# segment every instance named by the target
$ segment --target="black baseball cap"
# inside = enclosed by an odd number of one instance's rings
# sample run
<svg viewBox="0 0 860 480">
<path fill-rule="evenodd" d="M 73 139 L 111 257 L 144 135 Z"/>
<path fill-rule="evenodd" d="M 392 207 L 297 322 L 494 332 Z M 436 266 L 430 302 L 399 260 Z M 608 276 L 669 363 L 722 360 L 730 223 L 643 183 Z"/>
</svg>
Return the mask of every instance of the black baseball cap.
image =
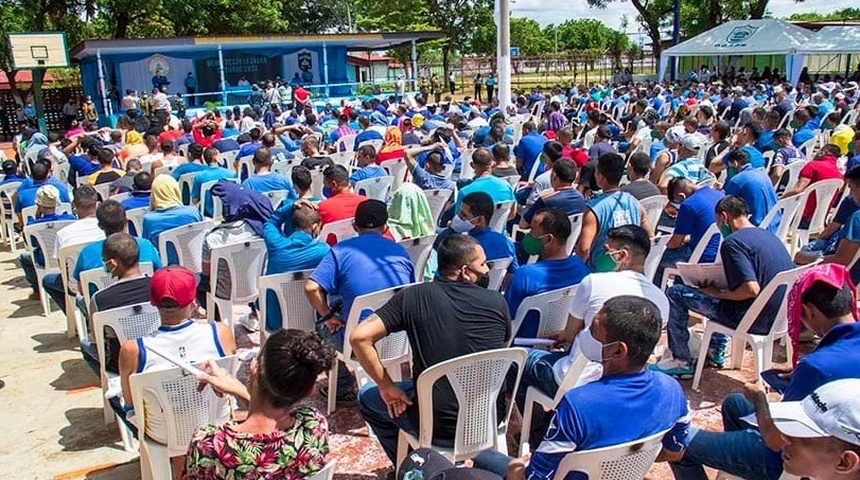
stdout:
<svg viewBox="0 0 860 480">
<path fill-rule="evenodd" d="M 379 228 L 385 225 L 388 219 L 387 207 L 385 203 L 381 201 L 373 199 L 368 199 L 359 204 L 356 210 L 354 222 L 357 227 L 366 229 Z"/>
</svg>

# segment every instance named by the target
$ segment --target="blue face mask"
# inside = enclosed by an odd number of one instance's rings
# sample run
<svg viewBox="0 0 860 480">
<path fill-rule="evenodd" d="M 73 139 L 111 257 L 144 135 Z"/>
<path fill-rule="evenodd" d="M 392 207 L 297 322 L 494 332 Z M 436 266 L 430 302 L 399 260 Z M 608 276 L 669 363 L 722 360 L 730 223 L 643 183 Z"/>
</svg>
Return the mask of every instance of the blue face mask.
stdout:
<svg viewBox="0 0 860 480">
<path fill-rule="evenodd" d="M 452 220 L 451 225 L 451 229 L 458 233 L 466 233 L 474 229 L 475 225 L 471 221 L 463 219 L 460 215 L 455 215 Z"/>
</svg>

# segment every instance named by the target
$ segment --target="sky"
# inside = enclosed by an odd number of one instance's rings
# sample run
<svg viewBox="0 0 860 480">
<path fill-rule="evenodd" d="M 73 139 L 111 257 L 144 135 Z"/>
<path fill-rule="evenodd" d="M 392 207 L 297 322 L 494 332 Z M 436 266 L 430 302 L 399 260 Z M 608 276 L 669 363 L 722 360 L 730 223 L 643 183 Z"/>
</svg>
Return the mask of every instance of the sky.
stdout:
<svg viewBox="0 0 860 480">
<path fill-rule="evenodd" d="M 621 0 L 614 0 L 605 10 L 589 8 L 585 0 L 563 0 L 559 2 L 549 2 L 545 0 L 511 0 L 511 16 L 531 18 L 537 21 L 543 26 L 553 23 L 563 23 L 566 19 L 595 18 L 612 28 L 620 29 L 622 15 L 627 15 L 630 22 L 627 32 L 636 32 L 639 24 L 635 22 L 636 10 L 629 2 Z M 798 3 L 793 0 L 770 0 L 768 7 L 768 13 L 777 18 L 786 17 L 799 12 L 816 12 L 824 14 L 850 6 L 856 6 L 856 0 L 808 0 Z"/>
</svg>

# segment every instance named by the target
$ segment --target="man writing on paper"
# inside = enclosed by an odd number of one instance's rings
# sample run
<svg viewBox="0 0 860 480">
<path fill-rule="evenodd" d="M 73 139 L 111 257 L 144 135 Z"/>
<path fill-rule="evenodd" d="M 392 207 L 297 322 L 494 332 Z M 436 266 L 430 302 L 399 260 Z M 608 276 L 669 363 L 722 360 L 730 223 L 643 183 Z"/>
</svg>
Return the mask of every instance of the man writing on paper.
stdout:
<svg viewBox="0 0 860 480">
<path fill-rule="evenodd" d="M 694 372 L 693 358 L 688 345 L 689 337 L 688 323 L 690 310 L 697 312 L 713 321 L 731 327 L 737 326 L 755 299 L 772 279 L 779 273 L 794 267 L 786 248 L 775 235 L 752 224 L 749 217 L 749 210 L 745 201 L 739 197 L 728 195 L 715 205 L 716 223 L 725 239 L 719 251 L 727 282 L 727 289 L 718 288 L 711 282 L 702 283 L 698 288 L 686 285 L 674 285 L 667 290 L 670 305 L 669 320 L 667 328 L 671 357 L 651 366 L 651 369 L 688 379 Z M 769 331 L 779 309 L 781 296 L 773 295 L 749 331 L 754 334 L 765 334 Z M 725 351 L 728 340 L 724 335 L 715 334 L 711 341 L 708 354 L 708 363 L 718 368 L 724 363 Z"/>
</svg>

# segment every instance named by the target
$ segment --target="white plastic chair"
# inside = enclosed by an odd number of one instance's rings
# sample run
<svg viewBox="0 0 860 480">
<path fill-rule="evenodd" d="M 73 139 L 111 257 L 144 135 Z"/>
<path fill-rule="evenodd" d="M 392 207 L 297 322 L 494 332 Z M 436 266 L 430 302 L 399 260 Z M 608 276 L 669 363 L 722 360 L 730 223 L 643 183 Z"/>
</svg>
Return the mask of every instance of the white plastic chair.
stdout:
<svg viewBox="0 0 860 480">
<path fill-rule="evenodd" d="M 656 272 L 662 257 L 666 250 L 667 243 L 671 238 L 672 234 L 665 234 L 656 236 L 651 239 L 651 249 L 645 261 L 644 274 L 647 278 L 653 282 L 653 278 Z"/>
<path fill-rule="evenodd" d="M 207 294 L 207 312 L 210 320 L 214 320 L 214 313 L 216 304 L 222 320 L 232 328 L 233 324 L 233 304 L 246 304 L 258 298 L 257 280 L 262 274 L 267 252 L 265 243 L 263 239 L 254 239 L 247 241 L 218 247 L 211 249 L 211 261 L 210 290 Z M 230 276 L 230 295 L 225 299 L 216 297 L 216 289 L 218 273 L 222 264 L 226 265 Z"/>
<path fill-rule="evenodd" d="M 354 230 L 353 225 L 354 218 L 350 218 L 329 223 L 322 226 L 318 239 L 323 242 L 333 245 L 341 241 L 356 237 L 359 234 Z"/>
<path fill-rule="evenodd" d="M 384 140 L 374 139 L 376 140 L 365 140 L 358 144 L 359 148 L 365 145 L 372 145 L 377 153 L 381 149 L 384 144 Z"/>
<path fill-rule="evenodd" d="M 771 367 L 774 341 L 784 337 L 788 338 L 788 330 L 786 317 L 787 303 L 785 299 L 788 291 L 799 274 L 816 264 L 810 264 L 779 273 L 765 286 L 744 315 L 737 328 L 728 327 L 712 320 L 706 321 L 698 360 L 692 386 L 693 390 L 698 390 L 708 351 L 708 346 L 714 333 L 720 333 L 732 338 L 731 368 L 740 369 L 745 345 L 749 342 L 754 354 L 755 378 L 759 377 L 762 371 Z M 753 334 L 748 331 L 770 299 L 777 293 L 777 289 L 781 286 L 785 287 L 781 297 L 780 306 L 770 331 L 765 335 Z M 786 340 L 787 358 L 792 358 L 791 342 Z"/>
<path fill-rule="evenodd" d="M 787 165 L 784 172 L 782 176 L 783 178 L 788 174 L 788 181 L 786 184 L 789 188 L 794 185 L 795 185 L 799 177 L 800 172 L 804 166 L 808 163 L 808 160 L 797 160 Z M 781 177 L 779 184 L 783 183 L 782 179 Z"/>
<path fill-rule="evenodd" d="M 35 219 L 36 213 L 39 206 L 33 205 L 34 206 L 25 207 L 21 209 L 21 214 L 25 224 L 34 219 Z M 55 213 L 59 215 L 60 214 L 70 214 L 73 212 L 71 203 L 63 202 L 56 205 Z"/>
<path fill-rule="evenodd" d="M 496 402 L 510 368 L 515 363 L 517 371 L 515 385 L 511 395 L 515 398 L 527 355 L 524 348 L 506 348 L 474 353 L 438 363 L 422 372 L 416 383 L 416 396 L 420 418 L 418 438 L 401 430 L 399 434 L 396 466 L 400 466 L 409 448 L 431 448 L 455 463 L 472 458 L 482 451 L 492 448 L 507 455 L 506 432 L 513 401 L 501 416 L 496 410 Z M 444 448 L 433 444 L 434 419 L 433 414 L 433 387 L 442 378 L 447 379 L 457 399 L 459 408 L 453 448 Z"/>
<path fill-rule="evenodd" d="M 192 190 L 193 186 L 194 178 L 198 172 L 189 172 L 181 175 L 178 182 L 180 188 L 181 196 L 184 205 L 191 205 L 191 199 L 194 193 Z"/>
<path fill-rule="evenodd" d="M 95 242 L 85 242 L 82 243 L 67 245 L 60 248 L 58 262 L 62 282 L 66 290 L 65 301 L 65 306 L 67 321 L 67 337 L 70 339 L 74 338 L 76 334 L 82 339 L 88 337 L 88 330 L 87 325 L 77 307 L 75 296 L 68 294 L 70 286 L 71 273 L 75 266 L 76 262 L 81 250 L 88 245 Z"/>
<path fill-rule="evenodd" d="M 284 161 L 278 162 L 273 164 L 271 169 L 273 173 L 274 172 L 279 173 L 283 175 L 287 178 L 291 178 L 291 173 L 293 169 L 299 162 L 291 161 Z"/>
<path fill-rule="evenodd" d="M 263 195 L 268 198 L 271 204 L 273 210 L 277 209 L 280 205 L 282 201 L 288 197 L 289 193 L 287 190 L 274 190 L 272 191 L 264 192 Z"/>
<path fill-rule="evenodd" d="M 141 207 L 133 209 L 126 210 L 126 217 L 128 222 L 127 229 L 129 233 L 140 238 L 143 230 L 142 226 L 143 218 L 150 209 L 149 207 Z M 133 228 L 133 233 L 130 229 Z"/>
<path fill-rule="evenodd" d="M 489 223 L 489 228 L 495 231 L 502 233 L 504 232 L 510 215 L 511 209 L 515 206 L 515 201 L 505 201 L 496 204 L 494 212 Z"/>
<path fill-rule="evenodd" d="M 520 176 L 518 175 L 510 175 L 512 176 L 507 176 L 500 178 L 503 180 L 509 183 L 514 190 L 516 190 L 520 182 Z"/>
<path fill-rule="evenodd" d="M 232 150 L 230 151 L 226 151 L 220 153 L 219 157 L 222 163 L 221 167 L 222 166 L 226 168 L 231 168 L 233 163 L 236 159 L 239 150 Z"/>
<path fill-rule="evenodd" d="M 179 265 L 195 272 L 202 272 L 202 246 L 206 235 L 216 224 L 211 220 L 205 220 L 173 228 L 159 234 L 159 254 L 164 265 L 169 265 L 168 245 L 172 245 L 177 254 Z"/>
<path fill-rule="evenodd" d="M 333 480 L 335 471 L 336 464 L 336 460 L 330 460 L 322 469 L 312 476 L 307 479 L 309 480 Z"/>
<path fill-rule="evenodd" d="M 535 179 L 538 174 L 537 173 L 539 168 L 542 163 L 542 154 L 540 152 L 532 164 L 527 180 L 528 183 L 532 183 Z"/>
<path fill-rule="evenodd" d="M 272 306 L 268 303 L 267 292 L 271 291 L 275 294 L 280 312 L 281 322 L 278 329 L 296 329 L 314 333 L 316 320 L 315 311 L 307 299 L 304 287 L 314 270 L 304 270 L 263 276 L 258 279 L 261 331 L 261 344 L 265 342 L 266 338 L 277 331 L 268 328 L 266 324 L 267 312 Z"/>
<path fill-rule="evenodd" d="M 110 199 L 121 203 L 123 201 L 132 197 L 132 196 L 131 192 L 122 192 L 124 193 L 119 193 L 111 196 Z"/>
<path fill-rule="evenodd" d="M 402 240 L 398 243 L 405 248 L 414 266 L 415 277 L 415 281 L 419 283 L 423 281 L 426 265 L 431 255 L 433 246 L 437 238 L 437 234 L 432 234 L 421 237 Z"/>
<path fill-rule="evenodd" d="M 211 217 L 213 221 L 220 222 L 223 218 L 223 205 L 221 199 L 211 194 L 211 190 L 219 180 L 213 180 L 201 184 L 201 188 L 198 207 L 199 206 L 201 214 L 205 217 L 210 217 L 205 213 L 206 198 L 211 196 L 212 208 L 212 212 Z"/>
<path fill-rule="evenodd" d="M 101 202 L 110 198 L 111 194 L 110 186 L 111 184 L 107 182 L 97 184 L 93 186 L 97 193 Z"/>
<path fill-rule="evenodd" d="M 319 169 L 312 169 L 311 172 L 311 188 L 313 196 L 317 198 L 325 198 L 325 195 L 323 194 L 324 184 L 324 179 L 323 172 Z"/>
<path fill-rule="evenodd" d="M 411 353 L 407 333 L 405 331 L 391 333 L 374 344 L 380 361 L 386 368 L 391 378 L 395 381 L 402 381 L 401 365 L 410 362 Z M 418 284 L 414 283 L 394 287 L 374 292 L 356 297 L 351 306 L 348 318 L 345 321 L 344 338 L 349 339 L 358 325 L 363 312 L 369 311 L 373 312 L 385 305 L 396 293 Z M 343 352 L 338 352 L 335 360 L 328 374 L 328 414 L 334 413 L 336 406 L 338 365 L 343 362 L 355 375 L 359 389 L 372 380 L 354 358 L 350 341 L 344 341 Z"/>
<path fill-rule="evenodd" d="M 539 315 L 538 326 L 535 338 L 547 338 L 548 333 L 564 330 L 567 322 L 570 305 L 576 293 L 578 285 L 574 285 L 530 296 L 523 299 L 518 308 L 512 323 L 510 345 L 524 345 L 516 336 L 529 312 L 534 311 Z"/>
<path fill-rule="evenodd" d="M 42 284 L 42 280 L 47 273 L 59 273 L 59 263 L 57 259 L 53 258 L 53 250 L 55 243 L 57 231 L 74 222 L 73 220 L 63 220 L 65 221 L 49 222 L 25 226 L 23 232 L 26 248 L 33 259 L 36 273 L 37 284 L 37 288 L 40 294 L 40 302 L 43 308 L 44 315 L 47 316 L 51 313 L 50 301 L 50 297 L 44 289 Z M 36 264 L 34 252 L 37 247 L 41 249 L 43 260 L 44 258 L 44 268 Z"/>
<path fill-rule="evenodd" d="M 85 307 L 91 319 L 93 314 L 91 308 L 91 303 L 93 294 L 118 282 L 119 279 L 106 271 L 104 267 L 99 267 L 79 272 L 82 291 L 80 292 L 83 297 Z M 152 262 L 143 262 L 138 264 L 142 274 L 146 276 L 152 276 L 154 269 Z"/>
<path fill-rule="evenodd" d="M 490 290 L 499 291 L 501 288 L 508 268 L 514 259 L 511 257 L 487 260 L 487 264 L 490 269 L 489 274 L 490 278 L 490 282 L 487 288 Z"/>
<path fill-rule="evenodd" d="M 176 165 L 166 165 L 168 166 L 163 166 L 158 168 L 154 172 L 153 178 L 163 174 L 168 175 L 172 174 L 173 171 L 176 167 Z"/>
<path fill-rule="evenodd" d="M 391 191 L 395 191 L 406 181 L 408 174 L 408 167 L 404 158 L 394 159 L 384 161 L 379 164 L 379 166 L 387 171 L 389 176 L 393 178 L 391 187 Z"/>
<path fill-rule="evenodd" d="M 13 253 L 17 251 L 16 232 L 15 234 L 14 226 L 17 221 L 17 216 L 14 212 L 15 199 L 18 189 L 22 182 L 11 182 L 0 187 L 0 221 L 2 221 L 2 235 L 4 240 L 8 242 L 10 249 Z"/>
<path fill-rule="evenodd" d="M 658 224 L 663 210 L 668 202 L 668 198 L 663 195 L 657 195 L 646 198 L 639 201 L 640 204 L 646 212 L 650 224 L 655 228 Z"/>
<path fill-rule="evenodd" d="M 390 176 L 373 177 L 356 182 L 354 186 L 354 191 L 358 194 L 366 196 L 369 199 L 376 199 L 386 203 L 394 183 L 394 177 Z"/>
<path fill-rule="evenodd" d="M 461 150 L 460 158 L 461 164 L 461 171 L 458 179 L 465 180 L 474 178 L 475 173 L 472 164 L 472 156 L 476 148 L 468 148 Z"/>
<path fill-rule="evenodd" d="M 796 231 L 802 214 L 802 207 L 805 203 L 804 195 L 796 195 L 794 196 L 780 199 L 770 210 L 760 224 L 759 228 L 768 229 L 774 220 L 778 212 L 782 212 L 782 216 L 779 225 L 775 234 L 786 247 L 787 250 L 791 251 L 788 240 L 789 235 L 792 231 Z"/>
<path fill-rule="evenodd" d="M 188 154 L 189 144 L 186 144 L 188 143 L 180 145 L 177 149 L 177 150 L 180 156 L 188 158 Z"/>
<path fill-rule="evenodd" d="M 590 450 L 578 451 L 567 454 L 562 460 L 555 473 L 554 480 L 563 480 L 572 472 L 579 472 L 585 474 L 589 479 L 598 480 L 608 479 L 617 480 L 642 480 L 653 464 L 662 449 L 662 441 L 668 430 L 664 430 L 645 438 L 622 444 Z"/>
<path fill-rule="evenodd" d="M 254 173 L 253 159 L 253 155 L 249 155 L 236 159 L 237 164 L 235 170 L 238 178 L 243 181 L 249 177 L 250 175 Z"/>
<path fill-rule="evenodd" d="M 229 410 L 223 408 L 224 400 L 216 395 L 212 389 L 208 388 L 198 391 L 199 380 L 178 367 L 164 370 L 158 370 L 131 375 L 129 380 L 132 396 L 135 400 L 135 413 L 139 430 L 141 476 L 143 480 L 169 480 L 173 479 L 169 451 L 187 447 L 196 428 L 209 424 L 221 424 L 229 421 Z M 146 432 L 149 430 L 147 410 L 162 409 L 165 418 L 164 425 L 168 440 L 167 445 L 154 441 Z M 215 359 L 219 366 L 230 372 L 235 372 L 236 356 Z M 147 406 L 147 400 L 157 404 Z"/>
<path fill-rule="evenodd" d="M 338 139 L 335 145 L 336 152 L 353 152 L 355 144 L 355 140 L 358 134 L 350 134 L 348 135 L 344 135 L 339 138 Z"/>
<path fill-rule="evenodd" d="M 589 362 L 582 353 L 578 353 L 569 367 L 561 383 L 553 396 L 549 396 L 536 387 L 532 386 L 528 387 L 526 394 L 524 405 L 524 411 L 522 417 L 521 438 L 520 445 L 521 447 L 520 456 L 525 456 L 528 452 L 528 445 L 534 408 L 536 404 L 541 405 L 544 411 L 549 411 L 554 410 L 566 393 L 577 385 L 579 379 Z"/>
<path fill-rule="evenodd" d="M 834 199 L 842 187 L 844 183 L 842 179 L 830 179 L 816 182 L 811 184 L 802 194 L 804 198 L 802 205 L 806 206 L 806 203 L 813 195 L 816 200 L 816 209 L 814 214 L 810 221 L 809 225 L 806 229 L 798 228 L 796 232 L 797 241 L 793 244 L 798 247 L 804 245 L 809 242 L 810 234 L 816 234 L 821 232 L 825 226 L 825 221 L 834 203 Z"/>
<path fill-rule="evenodd" d="M 694 248 L 689 259 L 688 263 L 701 263 L 701 258 L 713 236 L 717 235 L 719 238 L 717 249 L 722 244 L 723 238 L 715 222 L 708 229 Z M 661 290 L 665 291 L 668 285 L 669 281 L 679 274 L 678 270 L 672 266 L 664 269 L 661 281 Z M 665 252 L 665 244 L 669 241 L 668 237 L 663 244 L 663 249 Z M 659 265 L 660 258 L 662 257 L 662 252 L 657 259 L 657 265 Z M 671 239 L 671 234 L 667 236 Z M 656 274 L 656 265 L 654 270 Z"/>
<path fill-rule="evenodd" d="M 431 213 L 434 220 L 434 225 L 438 225 L 439 220 L 445 208 L 449 203 L 454 193 L 452 189 L 432 189 L 430 190 L 424 190 L 424 193 L 427 198 Z"/>
<path fill-rule="evenodd" d="M 155 331 L 161 323 L 157 309 L 149 303 L 141 304 L 97 312 L 92 315 L 92 321 L 100 368 L 100 377 L 104 404 L 103 411 L 105 424 L 117 422 L 124 446 L 126 451 L 133 451 L 133 436 L 123 422 L 118 420 L 116 415 L 109 404 L 109 399 L 121 392 L 119 375 L 105 371 L 107 365 L 105 327 L 109 327 L 115 332 L 119 345 L 128 340 L 142 337 Z"/>
</svg>

